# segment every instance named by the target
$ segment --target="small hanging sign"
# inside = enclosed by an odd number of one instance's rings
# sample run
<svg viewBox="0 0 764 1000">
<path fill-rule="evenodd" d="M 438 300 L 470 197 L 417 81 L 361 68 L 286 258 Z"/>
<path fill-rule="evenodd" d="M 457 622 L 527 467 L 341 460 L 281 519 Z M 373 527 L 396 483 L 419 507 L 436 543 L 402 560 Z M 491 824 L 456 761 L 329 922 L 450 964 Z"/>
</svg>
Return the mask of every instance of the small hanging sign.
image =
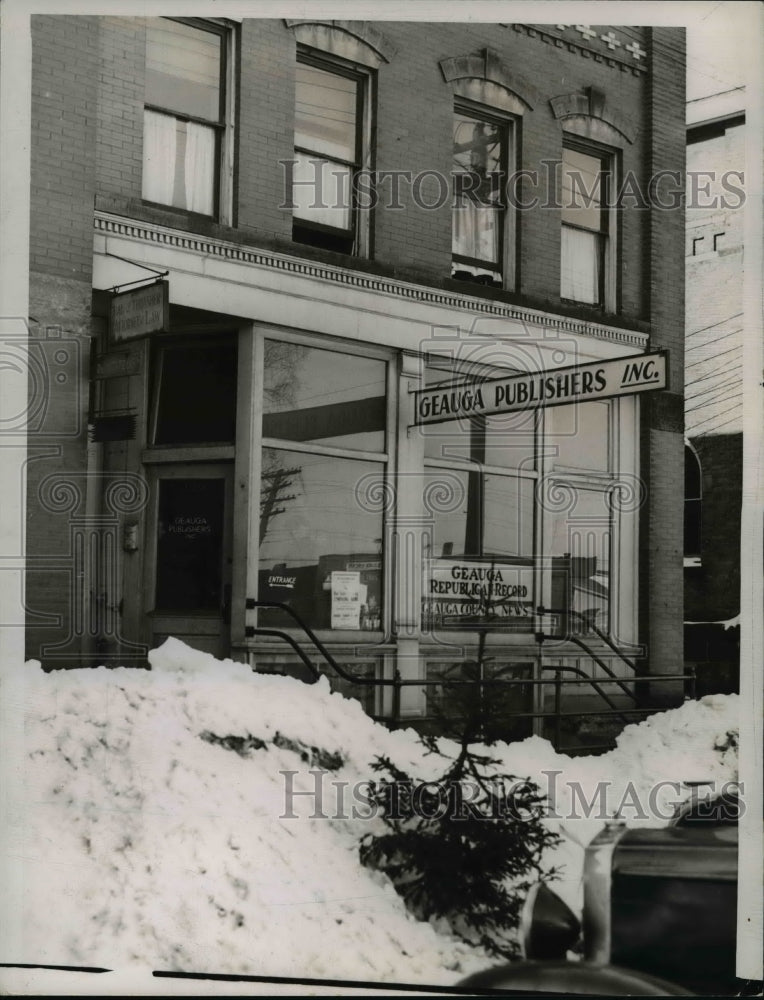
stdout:
<svg viewBox="0 0 764 1000">
<path fill-rule="evenodd" d="M 153 333 L 167 330 L 169 326 L 169 281 L 160 280 L 149 285 L 115 294 L 111 298 L 109 325 L 111 343 L 119 343 L 139 338 Z"/>
</svg>

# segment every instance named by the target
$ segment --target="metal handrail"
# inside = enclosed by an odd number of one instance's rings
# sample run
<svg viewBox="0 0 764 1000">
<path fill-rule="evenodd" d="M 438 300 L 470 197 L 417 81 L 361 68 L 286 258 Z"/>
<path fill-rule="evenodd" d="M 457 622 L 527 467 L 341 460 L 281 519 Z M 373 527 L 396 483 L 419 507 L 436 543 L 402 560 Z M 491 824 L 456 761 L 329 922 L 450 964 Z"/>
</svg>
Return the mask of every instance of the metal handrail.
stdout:
<svg viewBox="0 0 764 1000">
<path fill-rule="evenodd" d="M 539 605 L 536 612 L 540 615 L 550 614 L 564 616 L 573 616 L 579 619 L 589 626 L 596 635 L 609 646 L 612 651 L 628 666 L 637 673 L 637 665 L 624 654 L 612 641 L 609 636 L 605 633 L 589 618 L 583 613 L 570 609 L 566 610 L 560 609 L 545 608 Z M 564 637 L 573 639 L 572 634 Z"/>
<path fill-rule="evenodd" d="M 553 673 L 554 678 L 501 677 L 474 679 L 452 679 L 402 678 L 396 666 L 393 678 L 355 676 L 342 667 L 312 629 L 293 608 L 283 602 L 263 601 L 246 598 L 246 609 L 267 608 L 281 610 L 290 616 L 323 657 L 329 666 L 343 679 L 352 684 L 393 688 L 392 725 L 399 723 L 401 688 L 406 687 L 464 686 L 477 684 L 488 686 L 520 684 L 536 686 L 555 684 L 554 712 L 512 712 L 512 718 L 551 718 L 555 720 L 555 746 L 558 750 L 561 734 L 560 723 L 563 718 L 598 716 L 617 716 L 627 725 L 630 720 L 627 716 L 652 711 L 648 708 L 621 708 L 613 701 L 596 680 L 579 667 L 564 665 L 541 664 L 541 670 Z M 647 675 L 620 678 L 578 637 L 568 636 L 607 672 L 610 680 L 636 702 L 636 695 L 625 685 L 632 684 L 682 680 L 689 683 L 694 698 L 694 673 Z M 610 708 L 603 711 L 561 712 L 561 689 L 563 683 L 570 685 L 586 684 L 594 690 Z M 322 674 L 293 636 L 283 630 L 247 625 L 245 632 L 246 637 L 271 636 L 282 639 L 288 643 L 316 681 Z M 536 639 L 540 644 L 547 638 L 558 638 L 537 633 Z M 538 613 L 561 613 L 539 607 Z M 575 675 L 563 681 L 561 674 Z M 626 658 L 619 654 L 628 665 L 633 666 Z M 617 654 L 617 649 L 608 642 Z"/>
</svg>

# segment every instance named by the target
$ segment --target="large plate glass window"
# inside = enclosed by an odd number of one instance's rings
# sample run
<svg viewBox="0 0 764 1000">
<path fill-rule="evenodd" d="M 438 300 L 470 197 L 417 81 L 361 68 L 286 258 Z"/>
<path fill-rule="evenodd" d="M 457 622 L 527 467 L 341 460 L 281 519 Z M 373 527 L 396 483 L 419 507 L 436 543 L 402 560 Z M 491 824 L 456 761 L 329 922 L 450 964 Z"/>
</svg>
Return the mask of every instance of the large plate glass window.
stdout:
<svg viewBox="0 0 764 1000">
<path fill-rule="evenodd" d="M 535 454 L 535 414 L 517 413 L 444 422 L 420 427 L 425 449 L 424 508 L 430 519 L 428 534 L 430 548 L 425 567 L 422 619 L 424 628 L 469 628 L 489 620 L 504 631 L 531 632 L 533 625 L 533 605 Z M 427 386 L 451 384 L 442 371 L 432 368 L 426 373 Z"/>
<path fill-rule="evenodd" d="M 368 71 L 301 53 L 296 68 L 294 159 L 292 181 L 293 218 L 293 240 L 347 254 L 365 253 L 365 221 L 359 213 L 356 194 L 356 175 L 368 156 L 368 131 L 370 84 Z"/>
<path fill-rule="evenodd" d="M 263 443 L 260 504 L 259 599 L 289 604 L 310 627 L 342 633 L 380 631 L 383 626 L 383 562 L 387 365 L 384 360 L 341 353 L 288 342 L 266 340 L 263 395 Z M 287 613 L 276 610 L 260 610 L 260 624 L 295 625 Z"/>
<path fill-rule="evenodd" d="M 143 173 L 142 197 L 146 200 L 209 216 L 217 215 L 226 110 L 226 29 L 201 21 L 184 21 L 165 18 L 153 18 L 146 21 L 146 66 L 144 110 Z"/>
<path fill-rule="evenodd" d="M 506 229 L 506 210 L 502 196 L 506 180 L 511 126 L 508 121 L 456 107 L 453 125 L 453 158 L 452 167 L 454 190 L 452 218 L 452 277 L 502 287 L 505 267 Z"/>
<path fill-rule="evenodd" d="M 548 472 L 545 487 L 539 491 L 544 510 L 544 552 L 550 607 L 563 615 L 557 615 L 558 626 L 568 632 L 587 633 L 594 627 L 606 633 L 611 631 L 611 606 L 615 581 L 611 574 L 615 525 L 612 491 L 614 480 L 611 474 L 611 402 L 591 401 L 548 408 L 545 412 L 544 449 Z"/>
<path fill-rule="evenodd" d="M 574 146 L 565 146 L 562 153 L 561 268 L 561 298 L 597 306 L 607 306 L 609 278 L 607 271 L 609 265 L 610 213 L 608 206 L 609 193 L 612 186 L 612 165 L 610 156 Z"/>
</svg>

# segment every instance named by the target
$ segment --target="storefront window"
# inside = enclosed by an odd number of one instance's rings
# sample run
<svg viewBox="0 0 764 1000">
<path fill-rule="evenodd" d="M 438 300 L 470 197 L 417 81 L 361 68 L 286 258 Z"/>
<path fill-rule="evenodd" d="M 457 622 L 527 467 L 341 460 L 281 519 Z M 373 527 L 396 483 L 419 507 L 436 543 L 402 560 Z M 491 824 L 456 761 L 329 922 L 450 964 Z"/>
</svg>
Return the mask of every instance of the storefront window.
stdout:
<svg viewBox="0 0 764 1000">
<path fill-rule="evenodd" d="M 546 546 L 552 574 L 551 602 L 553 609 L 576 612 L 566 622 L 564 614 L 559 625 L 570 632 L 590 632 L 592 624 L 604 632 L 610 630 L 610 559 L 612 532 L 612 515 L 608 505 L 606 492 L 567 483 L 563 486 L 572 501 L 564 510 L 552 512 L 549 518 L 549 536 Z"/>
<path fill-rule="evenodd" d="M 359 482 L 366 490 L 375 474 L 383 482 L 382 464 L 271 448 L 264 449 L 260 505 L 260 599 L 287 603 L 312 628 L 367 631 L 381 628 L 383 513 L 366 509 L 356 494 Z M 262 623 L 295 624 L 285 612 L 262 612 Z"/>
<path fill-rule="evenodd" d="M 288 604 L 310 627 L 341 632 L 382 630 L 383 624 L 383 492 L 385 487 L 386 367 L 385 361 L 270 340 L 265 345 L 263 439 L 260 506 L 259 599 Z M 294 619 L 279 609 L 260 609 L 260 624 L 294 627 Z M 367 461 L 356 453 L 370 453 Z"/>
<path fill-rule="evenodd" d="M 585 403 L 573 404 L 548 408 L 546 412 L 545 450 L 552 466 L 556 468 L 567 468 L 590 471 L 607 472 L 609 467 L 608 453 L 609 449 L 609 402 L 590 401 Z"/>
</svg>

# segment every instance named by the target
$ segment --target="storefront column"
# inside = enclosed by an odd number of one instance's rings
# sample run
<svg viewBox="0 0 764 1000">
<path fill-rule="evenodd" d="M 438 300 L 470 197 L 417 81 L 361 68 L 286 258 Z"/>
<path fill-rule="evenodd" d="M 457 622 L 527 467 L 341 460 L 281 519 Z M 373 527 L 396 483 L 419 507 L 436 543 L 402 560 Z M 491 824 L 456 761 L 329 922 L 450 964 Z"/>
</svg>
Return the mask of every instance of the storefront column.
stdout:
<svg viewBox="0 0 764 1000">
<path fill-rule="evenodd" d="M 420 655 L 423 547 L 425 543 L 423 497 L 423 478 L 424 440 L 412 426 L 414 419 L 413 391 L 420 387 L 421 360 L 419 356 L 402 354 L 400 358 L 398 391 L 399 397 L 397 436 L 398 441 L 396 474 L 395 478 L 397 503 L 390 548 L 394 585 L 393 608 L 393 633 L 397 646 L 397 665 L 401 678 L 405 680 L 425 678 L 425 668 Z M 400 712 L 403 718 L 424 715 L 426 701 L 424 689 L 406 685 L 401 692 Z"/>
<path fill-rule="evenodd" d="M 256 337 L 253 323 L 239 328 L 236 433 L 233 510 L 233 555 L 231 609 L 231 654 L 233 659 L 248 661 L 245 637 L 245 625 L 255 624 L 257 611 L 246 611 L 246 598 L 257 598 L 258 575 L 259 519 L 259 489 L 261 458 L 256 431 L 262 418 L 261 405 L 257 402 L 259 395 L 255 390 L 263 364 L 263 338 Z"/>
</svg>

